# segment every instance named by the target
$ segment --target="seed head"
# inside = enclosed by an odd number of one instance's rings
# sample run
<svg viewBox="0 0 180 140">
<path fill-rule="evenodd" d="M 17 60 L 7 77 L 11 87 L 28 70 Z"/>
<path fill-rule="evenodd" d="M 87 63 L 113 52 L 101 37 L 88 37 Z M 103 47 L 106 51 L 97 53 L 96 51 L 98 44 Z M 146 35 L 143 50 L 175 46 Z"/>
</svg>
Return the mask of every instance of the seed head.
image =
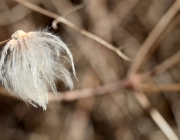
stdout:
<svg viewBox="0 0 180 140">
<path fill-rule="evenodd" d="M 70 72 L 66 69 L 64 65 L 66 62 L 70 62 L 74 76 L 76 76 L 72 55 L 65 43 L 58 37 L 46 31 L 38 31 L 25 33 L 24 31 L 18 30 L 12 35 L 12 39 L 6 44 L 1 53 L 0 66 L 0 79 L 5 87 L 8 91 L 10 93 L 15 96 L 20 98 L 26 102 L 31 104 L 35 106 L 40 105 L 45 111 L 48 100 L 48 90 L 51 89 L 53 93 L 57 94 L 57 90 L 55 84 L 55 80 L 59 79 L 63 81 L 68 88 L 73 89 L 73 84 Z"/>
</svg>

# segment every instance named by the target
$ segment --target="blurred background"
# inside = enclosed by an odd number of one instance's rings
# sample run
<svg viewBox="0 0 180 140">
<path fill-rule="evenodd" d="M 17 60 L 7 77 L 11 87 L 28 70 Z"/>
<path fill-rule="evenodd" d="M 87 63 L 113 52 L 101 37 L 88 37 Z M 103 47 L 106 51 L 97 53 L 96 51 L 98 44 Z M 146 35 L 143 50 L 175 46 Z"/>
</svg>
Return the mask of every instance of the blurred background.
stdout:
<svg viewBox="0 0 180 140">
<path fill-rule="evenodd" d="M 7 92 L 2 85 L 0 88 L 0 140 L 168 140 L 151 118 L 147 112 L 145 112 L 137 100 L 133 97 L 133 91 L 123 90 L 102 96 L 88 98 L 69 102 L 62 102 L 50 101 L 46 112 L 41 108 L 36 108 L 12 97 L 6 96 Z M 115 46 L 128 56 L 133 59 L 141 45 L 153 28 L 174 2 L 174 0 L 28 0 L 31 2 L 47 10 L 63 16 L 76 25 L 100 37 Z M 58 22 L 58 30 L 53 29 L 52 25 L 53 19 L 36 12 L 32 11 L 12 0 L 0 0 L 0 41 L 10 38 L 13 33 L 18 30 L 23 30 L 26 32 L 47 28 L 55 34 L 60 36 L 67 45 L 73 54 L 77 73 L 78 81 L 74 78 L 75 89 L 80 89 L 99 86 L 105 84 L 115 82 L 126 77 L 129 68 L 132 62 L 128 62 L 119 57 L 118 55 L 105 47 Z M 151 103 L 161 114 L 178 136 L 180 136 L 180 94 L 177 92 L 163 93 L 146 94 Z M 163 40 L 151 58 L 143 69 L 148 70 L 152 68 L 172 55 L 180 49 L 180 27 L 178 24 Z M 179 73 L 180 69 L 180 65 L 178 64 L 167 71 L 153 78 L 150 82 L 159 83 L 176 83 L 180 82 L 180 78 Z M 59 93 L 68 90 L 61 81 L 57 81 L 57 86 Z"/>
</svg>

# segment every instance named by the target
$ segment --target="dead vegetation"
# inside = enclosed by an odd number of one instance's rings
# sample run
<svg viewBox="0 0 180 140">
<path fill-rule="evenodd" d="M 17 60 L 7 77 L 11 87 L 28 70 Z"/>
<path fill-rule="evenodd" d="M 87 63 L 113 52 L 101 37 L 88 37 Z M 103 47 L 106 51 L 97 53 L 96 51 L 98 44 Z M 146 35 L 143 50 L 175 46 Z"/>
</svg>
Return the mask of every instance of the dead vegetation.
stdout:
<svg viewBox="0 0 180 140">
<path fill-rule="evenodd" d="M 78 83 L 74 78 L 75 89 L 69 92 L 60 81 L 57 81 L 57 85 L 59 96 L 55 96 L 50 91 L 47 111 L 30 106 L 19 100 L 12 98 L 2 86 L 0 89 L 0 139 L 5 140 L 15 139 L 20 140 L 26 139 L 31 140 L 43 139 L 44 140 L 158 140 L 180 140 L 180 111 L 179 107 L 180 103 L 180 79 L 179 72 L 180 48 L 179 33 L 180 35 L 179 21 L 180 0 L 145 0 L 147 1 L 139 0 L 31 0 L 27 1 L 21 0 L 2 0 L 0 6 L 0 39 L 3 41 L 10 37 L 12 33 L 20 29 L 27 32 L 41 28 L 50 27 L 50 30 L 59 35 L 68 46 L 73 54 L 77 73 Z"/>
</svg>

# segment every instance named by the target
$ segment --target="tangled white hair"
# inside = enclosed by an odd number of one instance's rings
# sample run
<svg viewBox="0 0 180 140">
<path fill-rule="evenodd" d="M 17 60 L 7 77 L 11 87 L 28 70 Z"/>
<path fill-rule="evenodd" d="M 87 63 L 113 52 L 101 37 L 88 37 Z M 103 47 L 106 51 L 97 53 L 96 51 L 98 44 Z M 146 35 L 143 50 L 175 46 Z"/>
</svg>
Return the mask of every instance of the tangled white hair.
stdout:
<svg viewBox="0 0 180 140">
<path fill-rule="evenodd" d="M 70 72 L 64 66 L 65 62 L 70 62 L 74 76 L 76 77 L 76 74 L 74 66 L 72 54 L 64 42 L 58 37 L 46 31 L 38 31 L 25 33 L 24 31 L 18 30 L 12 35 L 12 39 L 7 43 L 3 49 L 1 54 L 0 65 L 0 79 L 5 87 L 8 91 L 10 93 L 15 96 L 20 98 L 26 102 L 31 104 L 35 106 L 40 105 L 45 111 L 48 101 L 48 89 L 50 88 L 53 92 L 53 93 L 57 94 L 57 90 L 54 81 L 57 79 L 62 80 L 65 84 L 65 85 L 71 89 L 73 88 L 73 84 Z"/>
</svg>

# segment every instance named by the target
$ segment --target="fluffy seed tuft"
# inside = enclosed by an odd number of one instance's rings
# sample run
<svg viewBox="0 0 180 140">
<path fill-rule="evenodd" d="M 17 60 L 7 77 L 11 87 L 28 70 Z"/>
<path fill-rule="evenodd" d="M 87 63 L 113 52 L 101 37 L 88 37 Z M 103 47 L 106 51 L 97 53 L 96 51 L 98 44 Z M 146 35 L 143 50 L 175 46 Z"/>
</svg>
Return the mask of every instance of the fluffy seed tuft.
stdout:
<svg viewBox="0 0 180 140">
<path fill-rule="evenodd" d="M 63 81 L 68 88 L 73 89 L 73 84 L 70 72 L 66 69 L 64 65 L 66 62 L 70 62 L 73 72 L 74 76 L 76 77 L 72 54 L 66 45 L 61 39 L 54 35 L 46 31 L 38 31 L 25 33 L 24 31 L 18 30 L 12 35 L 12 39 L 7 43 L 3 49 L 1 54 L 0 65 L 0 79 L 5 87 L 8 91 L 10 93 L 15 96 L 20 98 L 26 102 L 31 104 L 35 106 L 40 105 L 45 111 L 48 101 L 48 93 L 49 87 L 53 92 L 53 93 L 57 94 L 57 90 L 54 81 L 58 79 Z"/>
</svg>

